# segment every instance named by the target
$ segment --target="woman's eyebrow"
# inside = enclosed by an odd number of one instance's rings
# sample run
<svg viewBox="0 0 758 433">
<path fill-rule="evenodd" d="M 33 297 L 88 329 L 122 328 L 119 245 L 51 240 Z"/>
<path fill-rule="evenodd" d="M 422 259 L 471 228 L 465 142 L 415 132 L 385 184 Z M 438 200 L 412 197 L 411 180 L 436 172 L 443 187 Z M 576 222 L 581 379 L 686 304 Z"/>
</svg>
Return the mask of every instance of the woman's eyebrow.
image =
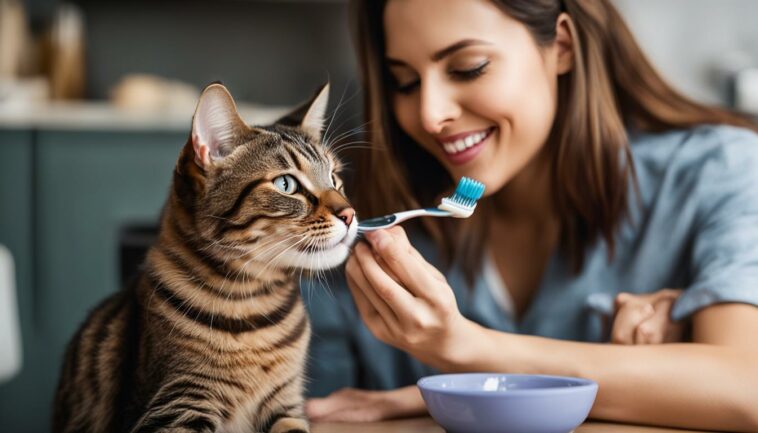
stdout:
<svg viewBox="0 0 758 433">
<path fill-rule="evenodd" d="M 491 45 L 491 43 L 482 40 L 474 39 L 464 39 L 453 44 L 434 53 L 431 57 L 431 61 L 437 62 L 459 50 L 474 45 Z M 388 57 L 384 58 L 390 66 L 407 66 L 405 62 Z"/>
</svg>

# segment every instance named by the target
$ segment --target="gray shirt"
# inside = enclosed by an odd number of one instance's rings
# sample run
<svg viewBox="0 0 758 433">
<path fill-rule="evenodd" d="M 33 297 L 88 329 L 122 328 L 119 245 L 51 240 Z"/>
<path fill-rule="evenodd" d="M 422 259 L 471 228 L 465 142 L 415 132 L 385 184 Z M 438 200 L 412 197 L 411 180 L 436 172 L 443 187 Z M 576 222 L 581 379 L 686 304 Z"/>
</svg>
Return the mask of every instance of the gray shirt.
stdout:
<svg viewBox="0 0 758 433">
<path fill-rule="evenodd" d="M 566 258 L 557 253 L 550 258 L 541 282 L 521 320 L 516 321 L 503 299 L 492 295 L 503 288 L 485 268 L 472 288 L 467 287 L 460 268 L 453 266 L 446 274 L 463 315 L 487 327 L 503 331 L 576 341 L 601 342 L 607 338 L 607 326 L 602 317 L 612 309 L 612 299 L 620 292 L 647 293 L 666 288 L 684 288 L 684 292 L 676 302 L 671 314 L 673 320 L 680 320 L 709 305 L 726 302 L 738 302 L 758 305 L 758 135 L 744 129 L 724 126 L 702 126 L 690 130 L 653 134 L 632 134 L 630 140 L 641 195 L 639 203 L 635 194 L 630 195 L 631 218 L 618 231 L 615 257 L 609 261 L 605 242 L 601 241 L 587 250 L 584 267 L 579 274 L 573 273 Z M 309 363 L 309 396 L 320 396 L 345 386 L 373 389 L 388 389 L 413 384 L 419 377 L 436 372 L 407 355 L 378 341 L 361 321 L 340 270 L 321 280 L 303 281 L 303 294 L 314 326 Z M 413 244 L 432 264 L 439 263 L 434 246 L 428 238 L 418 233 L 410 235 Z"/>
</svg>

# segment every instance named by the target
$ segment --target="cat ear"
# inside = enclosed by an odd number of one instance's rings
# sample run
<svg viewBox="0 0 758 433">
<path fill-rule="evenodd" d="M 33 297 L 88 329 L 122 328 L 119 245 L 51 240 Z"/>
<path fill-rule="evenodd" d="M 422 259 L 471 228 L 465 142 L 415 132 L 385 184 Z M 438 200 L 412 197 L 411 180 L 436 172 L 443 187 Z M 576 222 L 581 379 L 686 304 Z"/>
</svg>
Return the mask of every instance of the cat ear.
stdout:
<svg viewBox="0 0 758 433">
<path fill-rule="evenodd" d="M 213 83 L 205 88 L 201 95 L 193 117 L 192 128 L 192 139 L 196 163 L 201 167 L 206 168 L 216 160 L 221 159 L 231 153 L 238 141 L 239 136 L 249 132 L 249 128 L 240 117 L 237 111 L 235 102 L 226 87 L 219 83 Z"/>
<path fill-rule="evenodd" d="M 320 138 L 325 122 L 329 91 L 330 85 L 327 83 L 320 88 L 310 100 L 296 109 L 275 123 L 299 127 L 315 138 Z"/>
</svg>

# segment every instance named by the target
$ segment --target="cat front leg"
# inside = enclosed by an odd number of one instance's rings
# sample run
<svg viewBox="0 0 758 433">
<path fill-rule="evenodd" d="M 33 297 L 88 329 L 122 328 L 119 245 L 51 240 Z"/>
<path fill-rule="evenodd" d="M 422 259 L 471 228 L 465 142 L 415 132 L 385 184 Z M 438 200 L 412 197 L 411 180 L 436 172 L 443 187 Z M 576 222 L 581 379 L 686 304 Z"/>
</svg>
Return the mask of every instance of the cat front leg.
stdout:
<svg viewBox="0 0 758 433">
<path fill-rule="evenodd" d="M 130 433 L 214 433 L 222 423 L 221 414 L 201 402 L 194 404 L 183 401 L 174 401 L 162 406 L 153 406 L 142 416 Z"/>
<path fill-rule="evenodd" d="M 309 433 L 310 430 L 308 421 L 304 411 L 304 402 L 299 393 L 292 399 L 296 401 L 288 405 L 270 407 L 270 414 L 267 420 L 261 429 L 261 433 Z"/>
<path fill-rule="evenodd" d="M 179 427 L 175 428 L 162 428 L 158 430 L 156 430 L 156 432 L 163 433 L 195 433 L 196 431 L 189 428 Z"/>
<path fill-rule="evenodd" d="M 264 416 L 266 421 L 261 430 L 264 433 L 310 433 L 309 424 L 304 410 L 304 406 L 302 378 L 298 377 L 292 381 L 286 381 L 281 385 L 272 390 L 263 400 L 260 405 L 259 414 Z"/>
</svg>

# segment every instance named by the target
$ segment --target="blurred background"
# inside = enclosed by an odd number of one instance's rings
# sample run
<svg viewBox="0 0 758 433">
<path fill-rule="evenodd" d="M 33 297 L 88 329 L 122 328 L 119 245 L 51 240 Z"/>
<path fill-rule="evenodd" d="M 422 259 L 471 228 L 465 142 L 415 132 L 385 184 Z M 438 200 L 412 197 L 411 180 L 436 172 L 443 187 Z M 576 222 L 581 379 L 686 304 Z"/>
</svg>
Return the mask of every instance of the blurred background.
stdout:
<svg viewBox="0 0 758 433">
<path fill-rule="evenodd" d="M 0 0 L 0 432 L 48 432 L 50 407 L 65 344 L 91 308 L 132 274 L 155 234 L 155 223 L 166 195 L 174 160 L 188 136 L 192 112 L 202 86 L 221 79 L 236 98 L 243 116 L 249 123 L 269 123 L 311 94 L 322 82 L 332 82 L 331 111 L 341 103 L 333 126 L 336 134 L 360 126 L 360 99 L 347 20 L 347 0 L 294 0 L 116 1 Z M 758 0 L 614 0 L 656 67 L 678 88 L 697 100 L 758 113 Z"/>
</svg>

